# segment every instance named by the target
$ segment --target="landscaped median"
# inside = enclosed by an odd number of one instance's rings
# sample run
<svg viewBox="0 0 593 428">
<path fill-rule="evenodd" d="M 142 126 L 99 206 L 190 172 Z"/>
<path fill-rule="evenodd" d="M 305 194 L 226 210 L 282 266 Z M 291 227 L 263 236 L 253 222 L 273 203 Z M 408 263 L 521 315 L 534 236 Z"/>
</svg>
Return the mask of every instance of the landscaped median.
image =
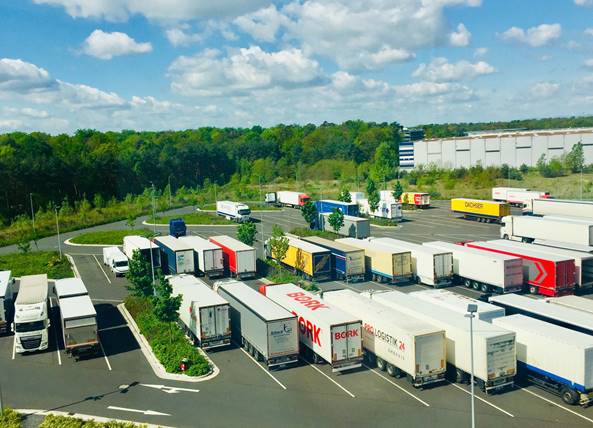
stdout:
<svg viewBox="0 0 593 428">
<path fill-rule="evenodd" d="M 58 251 L 33 251 L 24 253 L 12 253 L 0 255 L 0 270 L 11 270 L 13 276 L 18 277 L 25 275 L 41 274 L 46 273 L 49 278 L 55 279 L 68 278 L 74 276 L 71 265 L 66 256 L 64 256 L 60 259 Z"/>
<path fill-rule="evenodd" d="M 188 340 L 177 324 L 171 324 L 159 321 L 154 314 L 152 302 L 146 297 L 128 296 L 125 300 L 125 307 L 132 317 L 141 333 L 146 339 L 156 357 L 168 373 L 197 377 L 208 375 L 212 370 L 208 361 Z M 181 371 L 181 361 L 187 359 L 187 371 Z"/>
<path fill-rule="evenodd" d="M 36 416 L 36 420 L 43 418 L 38 428 L 143 428 L 147 425 L 123 421 L 111 420 L 103 418 L 96 418 L 101 420 L 96 420 L 91 417 L 81 415 L 80 417 L 71 416 L 67 416 L 62 412 L 54 412 L 62 414 L 52 414 L 48 412 L 42 412 L 16 411 L 6 407 L 3 412 L 0 412 L 0 427 L 5 428 L 22 428 L 26 426 L 32 426 L 30 421 L 25 422 L 25 418 L 30 415 Z"/>
<path fill-rule="evenodd" d="M 68 240 L 68 243 L 84 245 L 123 245 L 123 237 L 130 235 L 138 235 L 148 237 L 153 236 L 153 232 L 147 229 L 128 229 L 124 230 L 108 230 L 83 233 Z"/>
<path fill-rule="evenodd" d="M 151 225 L 155 222 L 158 225 L 168 225 L 170 220 L 179 218 L 183 219 L 186 225 L 237 225 L 237 223 L 228 220 L 211 212 L 195 212 L 193 213 L 160 217 L 150 218 L 143 224 Z"/>
</svg>

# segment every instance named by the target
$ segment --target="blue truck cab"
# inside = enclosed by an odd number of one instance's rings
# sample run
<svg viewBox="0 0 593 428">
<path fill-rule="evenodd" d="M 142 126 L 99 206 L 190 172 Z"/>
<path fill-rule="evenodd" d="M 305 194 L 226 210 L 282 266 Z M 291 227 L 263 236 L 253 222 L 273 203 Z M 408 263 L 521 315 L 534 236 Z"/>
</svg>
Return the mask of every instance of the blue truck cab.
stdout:
<svg viewBox="0 0 593 428">
<path fill-rule="evenodd" d="M 169 223 L 169 235 L 170 235 L 177 238 L 181 236 L 186 236 L 187 228 L 185 223 L 183 219 L 179 218 L 175 219 L 171 219 Z"/>
</svg>

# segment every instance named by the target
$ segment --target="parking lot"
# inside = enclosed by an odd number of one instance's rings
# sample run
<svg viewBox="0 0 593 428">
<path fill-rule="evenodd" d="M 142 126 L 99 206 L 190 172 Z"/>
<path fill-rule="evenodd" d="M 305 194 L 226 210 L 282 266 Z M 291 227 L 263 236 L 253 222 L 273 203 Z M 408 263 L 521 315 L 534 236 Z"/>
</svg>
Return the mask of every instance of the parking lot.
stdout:
<svg viewBox="0 0 593 428">
<path fill-rule="evenodd" d="M 117 307 L 127 293 L 125 279 L 117 278 L 102 266 L 99 247 L 68 247 L 78 274 L 86 284 L 98 314 L 102 352 L 95 357 L 76 362 L 64 353 L 56 310 L 52 311 L 51 346 L 46 352 L 29 355 L 14 355 L 13 336 L 0 337 L 0 379 L 5 403 L 16 408 L 51 409 L 147 422 L 170 426 L 208 426 L 251 425 L 277 427 L 280 420 L 284 426 L 431 426 L 457 427 L 469 425 L 469 385 L 447 384 L 424 390 L 415 389 L 404 379 L 393 378 L 371 366 L 342 374 L 333 373 L 328 365 L 314 365 L 303 359 L 296 367 L 270 372 L 237 346 L 210 352 L 209 356 L 221 372 L 211 380 L 197 383 L 188 383 L 159 379 L 153 372 Z M 564 426 L 585 426 L 593 424 L 593 409 L 565 405 L 560 398 L 529 386 L 490 396 L 477 390 L 476 411 L 478 425 L 486 427 L 514 426 L 529 427 Z M 411 241 L 489 239 L 498 237 L 498 226 L 455 219 L 441 203 L 436 208 L 405 213 L 409 220 L 394 228 L 372 228 L 373 235 L 397 237 Z M 274 223 L 288 230 L 305 225 L 298 210 L 285 210 L 281 212 L 263 213 L 257 231 L 268 237 Z M 322 290 L 348 288 L 358 291 L 390 289 L 395 287 L 374 282 L 350 283 L 331 281 L 320 284 Z M 190 233 L 206 236 L 217 234 L 233 234 L 233 227 L 190 227 Z M 478 298 L 480 293 L 463 287 L 452 287 L 452 291 Z M 405 292 L 429 287 L 414 284 L 396 288 Z M 252 279 L 249 284 L 255 288 L 261 283 Z"/>
</svg>

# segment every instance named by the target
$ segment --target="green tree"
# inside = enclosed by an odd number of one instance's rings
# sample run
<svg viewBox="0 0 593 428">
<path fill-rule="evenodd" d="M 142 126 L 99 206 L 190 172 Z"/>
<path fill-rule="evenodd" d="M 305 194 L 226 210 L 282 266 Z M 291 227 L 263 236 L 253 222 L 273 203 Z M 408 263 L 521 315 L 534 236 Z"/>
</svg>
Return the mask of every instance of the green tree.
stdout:
<svg viewBox="0 0 593 428">
<path fill-rule="evenodd" d="M 343 213 L 339 210 L 338 209 L 334 209 L 330 215 L 328 217 L 328 221 L 330 225 L 336 234 L 344 225 L 344 217 Z"/>
<path fill-rule="evenodd" d="M 286 256 L 289 246 L 289 242 L 281 228 L 278 225 L 274 225 L 272 229 L 272 235 L 268 242 L 269 249 L 271 257 L 276 261 L 278 266 L 281 266 L 280 263 Z"/>
<path fill-rule="evenodd" d="M 348 202 L 348 203 L 352 202 L 351 196 L 349 190 L 346 188 L 342 188 L 338 196 L 338 200 L 344 202 Z"/>
<path fill-rule="evenodd" d="M 370 209 L 373 212 L 377 210 L 379 205 L 380 199 L 380 195 L 378 191 L 375 183 L 373 179 L 369 178 L 367 180 L 366 191 Z"/>
<path fill-rule="evenodd" d="M 169 282 L 169 280 L 159 271 L 157 282 L 155 288 L 155 294 L 152 299 L 153 303 L 153 308 L 154 314 L 158 320 L 169 325 L 170 342 L 172 342 L 172 334 L 173 324 L 179 317 L 179 311 L 182 301 L 182 295 L 172 296 L 173 289 Z"/>
<path fill-rule="evenodd" d="M 126 222 L 125 222 L 127 227 L 134 230 L 136 217 L 134 214 L 129 214 L 127 217 Z"/>
<path fill-rule="evenodd" d="M 237 229 L 237 239 L 247 245 L 252 245 L 255 240 L 256 232 L 256 225 L 252 222 L 247 222 L 239 225 Z"/>
<path fill-rule="evenodd" d="M 310 228 L 312 228 L 314 223 L 317 219 L 318 213 L 316 208 L 314 204 L 309 199 L 303 206 L 301 210 L 301 213 L 305 221 L 306 221 Z"/>
<path fill-rule="evenodd" d="M 383 180 L 388 180 L 393 176 L 399 163 L 398 151 L 396 146 L 392 143 L 382 142 L 377 148 L 374 155 L 374 175 L 376 179 Z"/>
<path fill-rule="evenodd" d="M 129 269 L 125 276 L 131 284 L 127 288 L 131 291 L 133 295 L 141 297 L 151 297 L 154 293 L 154 288 L 152 282 L 152 270 L 149 261 L 138 251 L 134 251 L 133 256 L 129 263 Z"/>
<path fill-rule="evenodd" d="M 403 193 L 403 188 L 399 180 L 397 180 L 394 189 L 392 193 L 393 196 L 396 201 L 399 201 L 401 196 Z"/>
<path fill-rule="evenodd" d="M 585 160 L 584 156 L 583 145 L 579 142 L 572 147 L 569 153 L 565 156 L 565 161 L 567 169 L 574 173 L 579 172 L 583 169 Z"/>
</svg>

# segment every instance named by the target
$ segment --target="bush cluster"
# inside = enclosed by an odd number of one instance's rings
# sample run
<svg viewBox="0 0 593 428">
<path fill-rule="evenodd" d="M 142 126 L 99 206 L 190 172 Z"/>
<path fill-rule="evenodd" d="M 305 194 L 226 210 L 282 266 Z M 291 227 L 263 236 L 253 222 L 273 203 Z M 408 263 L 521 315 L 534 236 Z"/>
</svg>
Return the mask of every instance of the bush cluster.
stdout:
<svg viewBox="0 0 593 428">
<path fill-rule="evenodd" d="M 141 428 L 147 426 L 143 424 L 137 424 L 129 422 L 110 421 L 106 422 L 99 422 L 92 420 L 85 420 L 69 416 L 47 415 L 39 426 L 39 428 Z"/>
<path fill-rule="evenodd" d="M 135 296 L 128 296 L 125 301 L 126 307 L 134 319 L 140 330 L 149 343 L 155 355 L 169 373 L 182 373 L 179 366 L 182 359 L 186 358 L 189 362 L 189 368 L 183 373 L 189 376 L 199 376 L 207 374 L 210 370 L 209 363 L 197 349 L 189 342 L 181 329 L 176 324 L 160 322 L 155 316 L 153 312 L 153 306 L 149 299 Z"/>
<path fill-rule="evenodd" d="M 19 413 L 14 410 L 10 408 L 4 408 L 3 412 L 0 415 L 0 427 L 7 428 L 20 428 L 22 424 L 22 417 Z"/>
</svg>

